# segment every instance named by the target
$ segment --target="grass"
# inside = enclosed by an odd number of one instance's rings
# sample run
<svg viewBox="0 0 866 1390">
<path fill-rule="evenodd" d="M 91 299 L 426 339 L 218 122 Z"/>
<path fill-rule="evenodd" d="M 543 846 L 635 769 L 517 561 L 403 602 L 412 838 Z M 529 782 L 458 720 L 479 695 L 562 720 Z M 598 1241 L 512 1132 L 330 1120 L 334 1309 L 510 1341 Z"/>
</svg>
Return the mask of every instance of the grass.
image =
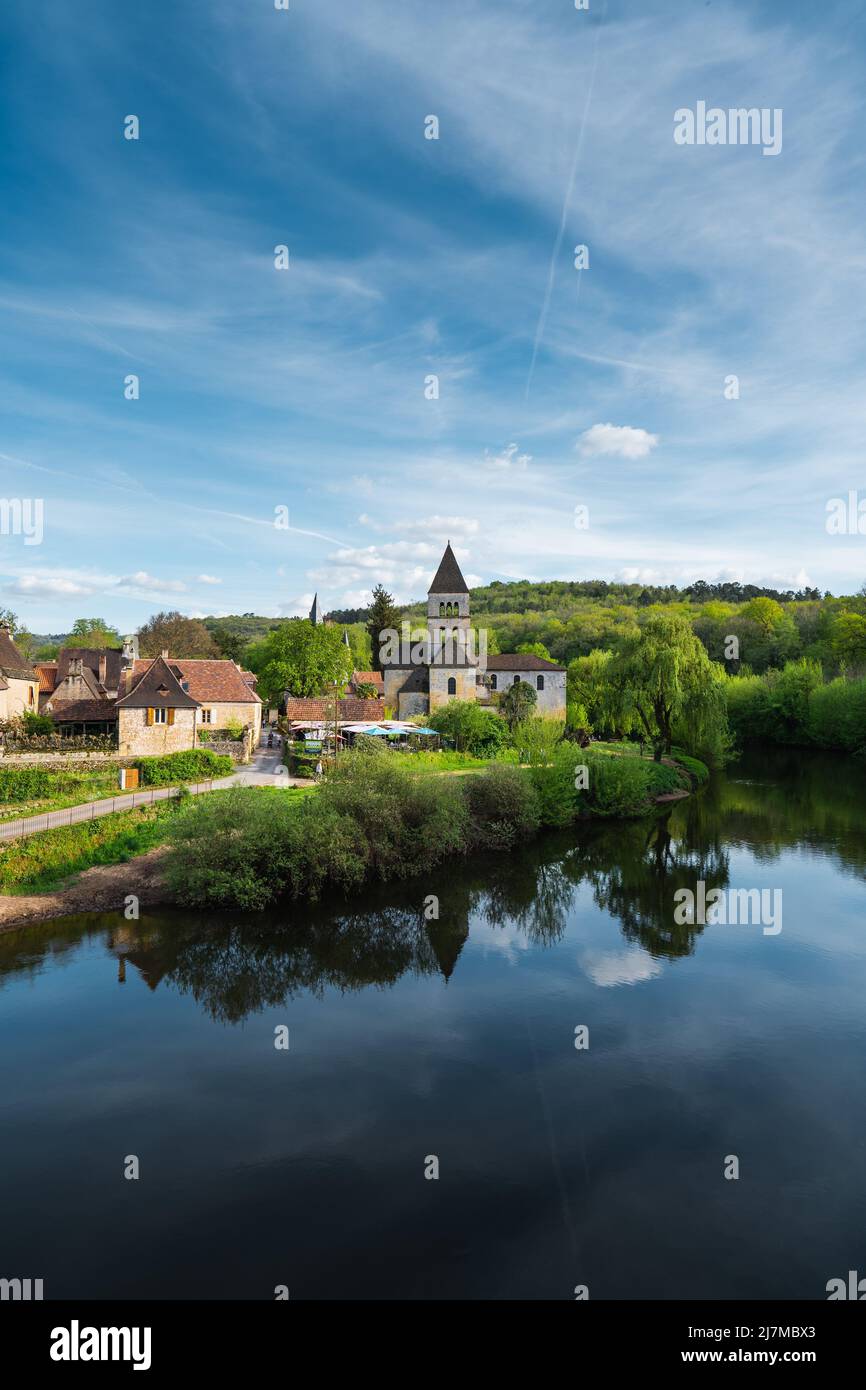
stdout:
<svg viewBox="0 0 866 1390">
<path fill-rule="evenodd" d="M 52 775 L 52 794 L 47 798 L 38 798 L 24 802 L 6 802 L 0 806 L 0 822 L 28 817 L 122 794 L 119 788 L 117 769 L 113 767 L 104 770 L 85 772 L 65 772 Z"/>
<path fill-rule="evenodd" d="M 4 893 L 14 895 L 52 891 L 62 886 L 71 876 L 94 866 L 122 863 L 146 853 L 166 841 L 171 822 L 178 812 L 174 803 L 165 801 L 66 827 L 45 831 L 4 844 L 0 851 L 0 888 Z"/>
</svg>

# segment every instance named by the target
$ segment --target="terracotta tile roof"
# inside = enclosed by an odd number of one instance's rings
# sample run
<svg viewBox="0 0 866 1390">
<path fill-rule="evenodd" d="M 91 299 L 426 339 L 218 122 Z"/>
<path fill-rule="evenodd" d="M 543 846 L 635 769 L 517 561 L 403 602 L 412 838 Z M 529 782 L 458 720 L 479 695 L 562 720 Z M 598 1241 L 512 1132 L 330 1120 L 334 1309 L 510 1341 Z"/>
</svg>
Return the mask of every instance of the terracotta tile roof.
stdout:
<svg viewBox="0 0 866 1390">
<path fill-rule="evenodd" d="M 234 662 L 227 660 L 170 658 L 167 666 L 177 683 L 187 682 L 188 690 L 184 693 L 193 704 L 236 703 L 261 704 L 261 699 L 248 683 L 253 673 L 247 673 L 247 678 Z M 126 696 L 119 692 L 120 698 L 132 704 L 154 703 L 139 700 L 137 686 L 153 663 L 150 659 L 138 659 L 133 664 L 131 676 L 132 686 L 126 685 Z M 134 692 L 136 699 L 129 699 Z"/>
<path fill-rule="evenodd" d="M 290 698 L 285 701 L 285 716 L 291 720 L 334 720 L 334 701 L 329 699 L 303 698 Z M 384 702 L 380 700 L 366 700 L 354 698 L 345 698 L 338 701 L 338 719 L 349 721 L 372 721 L 384 716 Z"/>
<path fill-rule="evenodd" d="M 49 663 L 36 663 L 35 668 L 39 681 L 39 689 L 40 693 L 50 693 L 55 687 L 56 676 L 58 668 L 57 663 Z"/>
<path fill-rule="evenodd" d="M 384 692 L 384 679 L 382 673 L 375 671 L 354 671 L 352 681 L 354 685 L 365 684 L 375 685 L 380 692 Z"/>
</svg>

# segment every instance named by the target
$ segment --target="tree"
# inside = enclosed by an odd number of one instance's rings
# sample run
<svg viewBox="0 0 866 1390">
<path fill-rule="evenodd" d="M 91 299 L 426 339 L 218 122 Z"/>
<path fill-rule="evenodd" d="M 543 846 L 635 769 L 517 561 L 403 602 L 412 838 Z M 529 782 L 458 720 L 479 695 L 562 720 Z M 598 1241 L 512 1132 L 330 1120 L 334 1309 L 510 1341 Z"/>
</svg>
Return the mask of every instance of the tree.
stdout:
<svg viewBox="0 0 866 1390">
<path fill-rule="evenodd" d="M 332 691 L 334 680 L 341 689 L 352 675 L 352 659 L 350 651 L 343 643 L 341 629 L 331 624 L 314 625 L 309 619 L 287 619 L 276 627 L 252 654 L 259 677 L 260 694 L 269 703 L 280 703 L 286 690 L 294 697 L 316 697 Z"/>
<path fill-rule="evenodd" d="M 785 616 L 784 610 L 778 602 L 766 596 L 754 597 L 741 608 L 741 618 L 754 622 L 765 637 L 770 635 L 778 628 Z"/>
<path fill-rule="evenodd" d="M 427 724 L 452 742 L 457 750 L 467 752 L 475 756 L 493 756 L 503 745 L 506 739 L 506 729 L 504 723 L 494 711 L 485 709 L 472 701 L 462 701 L 452 700 L 432 711 L 427 719 Z"/>
<path fill-rule="evenodd" d="M 686 617 L 678 614 L 659 613 L 649 618 L 640 633 L 625 640 L 605 669 L 606 702 L 609 713 L 625 730 L 638 730 L 654 747 L 656 760 L 671 750 L 675 725 L 682 729 L 691 749 L 722 746 L 727 728 L 722 668 L 712 663 Z"/>
<path fill-rule="evenodd" d="M 516 650 L 518 654 L 530 654 L 535 655 L 545 660 L 552 661 L 552 658 L 546 646 L 540 641 L 534 642 L 525 642 L 517 646 Z"/>
<path fill-rule="evenodd" d="M 382 671 L 380 652 L 380 634 L 386 630 L 400 630 L 401 612 L 394 604 L 392 596 L 378 583 L 373 591 L 370 615 L 367 625 L 367 631 L 371 641 L 373 670 Z"/>
<path fill-rule="evenodd" d="M 95 648 L 118 647 L 122 645 L 122 639 L 115 629 L 111 628 L 103 618 L 77 618 L 74 623 L 69 636 L 68 645 L 86 648 Z"/>
<path fill-rule="evenodd" d="M 866 663 L 866 617 L 854 612 L 842 612 L 833 620 L 830 630 L 830 641 L 833 653 L 842 668 L 850 672 L 859 671 Z"/>
<path fill-rule="evenodd" d="M 239 634 L 221 625 L 211 630 L 211 635 L 221 657 L 241 664 L 247 647 L 247 641 Z"/>
<path fill-rule="evenodd" d="M 220 652 L 209 631 L 201 620 L 188 618 L 177 611 L 155 613 L 138 631 L 141 656 L 146 657 L 157 657 L 164 650 L 168 650 L 170 656 L 176 658 L 220 659 Z"/>
<path fill-rule="evenodd" d="M 499 708 L 509 727 L 513 731 L 517 725 L 531 714 L 537 702 L 537 693 L 526 681 L 518 681 L 507 688 L 501 698 Z"/>
<path fill-rule="evenodd" d="M 7 623 L 10 629 L 12 637 L 15 638 L 17 634 L 21 629 L 17 615 L 10 609 L 0 607 L 0 623 Z"/>
</svg>

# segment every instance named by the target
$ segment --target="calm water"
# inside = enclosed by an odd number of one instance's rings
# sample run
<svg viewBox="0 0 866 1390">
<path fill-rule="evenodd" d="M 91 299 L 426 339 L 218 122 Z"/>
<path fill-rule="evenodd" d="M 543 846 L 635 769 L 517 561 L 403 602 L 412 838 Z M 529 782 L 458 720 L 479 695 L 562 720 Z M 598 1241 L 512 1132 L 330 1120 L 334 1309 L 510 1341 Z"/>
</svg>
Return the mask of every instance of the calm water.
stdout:
<svg viewBox="0 0 866 1390">
<path fill-rule="evenodd" d="M 827 1278 L 866 1268 L 866 805 L 862 764 L 784 752 L 748 757 L 706 791 L 655 821 L 597 827 L 548 838 L 513 857 L 444 870 L 437 879 L 313 912 L 299 907 L 265 920 L 164 913 L 127 924 L 121 914 L 81 917 L 0 938 L 0 1276 L 44 1277 L 46 1297 L 266 1298 L 283 1283 L 295 1298 L 569 1298 L 579 1282 L 596 1298 L 824 1298 Z M 783 932 L 767 937 L 758 926 L 676 927 L 672 893 L 701 877 L 710 885 L 783 889 Z M 423 897 L 440 896 L 440 922 L 423 922 Z M 142 1167 L 138 1182 L 123 1179 L 123 1159 L 135 1153 Z M 289 1026 L 290 1051 L 274 1050 L 274 1027 Z M 590 1050 L 574 1050 L 574 1028 L 589 1025 Z M 739 1181 L 722 1177 L 727 1154 L 740 1157 Z M 439 1181 L 424 1179 L 425 1156 L 439 1157 Z"/>
</svg>

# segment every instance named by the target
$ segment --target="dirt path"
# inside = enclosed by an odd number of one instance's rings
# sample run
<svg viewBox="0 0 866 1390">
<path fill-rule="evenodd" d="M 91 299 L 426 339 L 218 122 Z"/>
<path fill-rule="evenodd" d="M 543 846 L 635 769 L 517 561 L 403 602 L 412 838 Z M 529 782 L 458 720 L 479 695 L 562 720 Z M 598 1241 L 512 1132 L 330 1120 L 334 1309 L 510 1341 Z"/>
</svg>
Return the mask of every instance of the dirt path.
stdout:
<svg viewBox="0 0 866 1390">
<path fill-rule="evenodd" d="M 49 893 L 20 896 L 0 895 L 0 933 L 50 918 L 86 912 L 123 911 L 125 896 L 135 893 L 143 910 L 172 900 L 162 878 L 162 861 L 167 851 L 167 846 L 161 846 L 127 863 L 93 867 L 78 875 L 68 887 Z"/>
</svg>

